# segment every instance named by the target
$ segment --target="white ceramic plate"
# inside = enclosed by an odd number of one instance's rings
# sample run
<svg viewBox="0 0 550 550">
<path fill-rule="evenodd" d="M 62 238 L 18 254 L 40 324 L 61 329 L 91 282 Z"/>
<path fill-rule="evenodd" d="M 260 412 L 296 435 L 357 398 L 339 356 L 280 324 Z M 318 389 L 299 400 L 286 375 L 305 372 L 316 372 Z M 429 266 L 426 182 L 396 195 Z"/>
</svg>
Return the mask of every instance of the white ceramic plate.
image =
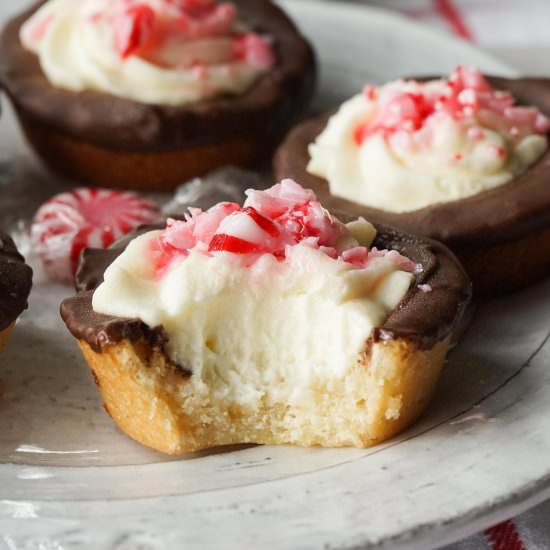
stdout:
<svg viewBox="0 0 550 550">
<path fill-rule="evenodd" d="M 123 549 L 208 548 L 293 548 L 306 549 L 401 548 L 426 550 L 471 534 L 550 495 L 550 436 L 547 417 L 550 412 L 549 332 L 550 282 L 509 298 L 484 305 L 462 344 L 452 353 L 433 405 L 415 428 L 391 442 L 369 450 L 333 450 L 261 447 L 236 448 L 171 460 L 139 446 L 118 432 L 102 409 L 98 393 L 76 347 L 57 316 L 58 303 L 71 289 L 38 282 L 32 293 L 29 311 L 24 315 L 0 361 L 0 548 L 8 550 Z M 323 72 L 320 103 L 342 98 L 355 92 L 368 79 L 379 81 L 400 75 L 449 71 L 457 62 L 477 64 L 487 71 L 511 74 L 508 68 L 471 47 L 386 13 L 347 5 L 293 0 L 285 3 L 318 48 Z M 41 196 L 52 191 L 49 181 L 24 148 L 9 109 L 0 124 L 0 146 L 14 180 L 0 188 L 0 216 L 12 215 L 8 199 L 19 186 L 32 185 L 38 192 L 29 195 L 28 211 Z M 23 4 L 1 5 L 5 15 Z"/>
</svg>

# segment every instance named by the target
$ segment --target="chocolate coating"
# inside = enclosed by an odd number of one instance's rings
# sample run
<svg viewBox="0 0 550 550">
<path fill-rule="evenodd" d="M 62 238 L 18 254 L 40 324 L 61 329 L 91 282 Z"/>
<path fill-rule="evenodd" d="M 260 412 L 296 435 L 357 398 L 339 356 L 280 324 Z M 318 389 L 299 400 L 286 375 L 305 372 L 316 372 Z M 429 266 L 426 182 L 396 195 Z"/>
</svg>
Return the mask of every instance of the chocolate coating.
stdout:
<svg viewBox="0 0 550 550">
<path fill-rule="evenodd" d="M 550 225 L 550 150 L 536 163 L 523 174 L 508 183 L 493 189 L 468 198 L 446 203 L 441 203 L 411 212 L 395 213 L 372 208 L 331 195 L 327 180 L 308 174 L 306 168 L 309 161 L 308 145 L 313 142 L 326 126 L 330 113 L 305 122 L 294 129 L 277 152 L 274 162 L 275 178 L 290 177 L 300 182 L 304 187 L 313 189 L 321 202 L 331 209 L 342 209 L 376 222 L 391 225 L 404 231 L 422 235 L 443 241 L 458 253 L 471 251 L 501 242 L 520 238 L 531 232 Z M 550 117 L 550 79 L 536 79 L 532 78 L 508 79 L 490 77 L 490 81 L 495 88 L 511 91 L 522 104 L 536 106 Z"/>
<path fill-rule="evenodd" d="M 106 269 L 126 248 L 129 243 L 135 238 L 149 231 L 165 228 L 164 222 L 158 224 L 148 224 L 140 226 L 128 234 L 120 238 L 112 245 L 106 249 L 87 248 L 82 251 L 81 255 L 75 276 L 75 287 L 77 292 L 93 290 L 99 286 L 103 281 L 103 276 Z"/>
<path fill-rule="evenodd" d="M 179 107 L 175 106 L 149 105 L 94 91 L 74 92 L 52 86 L 42 71 L 37 56 L 23 47 L 19 39 L 19 28 L 43 2 L 39 2 L 26 12 L 9 22 L 0 37 L 0 83 L 8 94 L 20 116 L 56 130 L 74 139 L 112 150 L 139 152 L 168 151 L 187 146 L 223 141 L 227 137 L 239 137 L 262 136 L 265 141 L 279 139 L 295 114 L 300 111 L 312 95 L 315 82 L 315 61 L 312 49 L 282 10 L 268 0 L 233 0 L 238 6 L 243 22 L 252 29 L 272 37 L 278 58 L 278 65 L 270 72 L 260 77 L 248 91 L 239 96 L 225 96 Z"/>
<path fill-rule="evenodd" d="M 384 324 L 375 330 L 371 338 L 373 342 L 402 338 L 412 341 L 421 349 L 428 349 L 449 335 L 459 321 L 471 298 L 471 285 L 468 277 L 454 256 L 441 243 L 401 233 L 385 226 L 377 226 L 378 234 L 373 246 L 383 249 L 395 249 L 423 267 L 422 272 L 417 275 L 416 285 L 430 285 L 432 291 L 424 292 L 415 286 L 411 288 L 399 305 L 390 315 Z M 139 320 L 119 318 L 95 313 L 92 309 L 93 290 L 102 282 L 105 269 L 125 248 L 131 239 L 158 226 L 144 226 L 108 250 L 87 250 L 82 257 L 76 280 L 78 294 L 62 303 L 61 314 L 71 333 L 78 339 L 84 340 L 96 351 L 101 351 L 102 346 L 127 338 L 134 341 L 144 339 L 154 344 L 162 342 L 165 335 L 161 327 L 151 329 Z M 342 220 L 352 217 L 336 212 Z"/>
<path fill-rule="evenodd" d="M 5 329 L 14 322 L 17 318 L 27 307 L 27 300 L 30 293 L 32 282 L 32 270 L 25 262 L 23 257 L 19 254 L 11 238 L 5 234 L 0 233 L 0 331 Z"/>
<path fill-rule="evenodd" d="M 64 301 L 61 306 L 61 314 L 64 321 L 73 335 L 77 338 L 86 341 L 95 351 L 99 352 L 103 345 L 119 342 L 125 339 L 132 341 L 146 340 L 152 346 L 162 346 L 166 341 L 166 336 L 162 327 L 151 328 L 138 319 L 127 319 L 99 314 L 93 311 L 92 304 L 93 291 L 79 292 L 76 296 Z"/>
</svg>

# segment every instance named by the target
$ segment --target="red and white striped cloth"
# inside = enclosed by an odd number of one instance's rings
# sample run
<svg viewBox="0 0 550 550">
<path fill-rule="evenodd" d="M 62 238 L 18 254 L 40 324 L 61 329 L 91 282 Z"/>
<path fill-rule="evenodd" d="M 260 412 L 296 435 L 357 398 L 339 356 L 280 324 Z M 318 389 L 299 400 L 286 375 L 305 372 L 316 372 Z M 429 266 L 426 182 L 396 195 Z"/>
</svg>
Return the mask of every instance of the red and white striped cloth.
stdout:
<svg viewBox="0 0 550 550">
<path fill-rule="evenodd" d="M 496 48 L 501 47 L 550 46 L 550 33 L 548 29 L 550 21 L 550 2 L 546 0 L 384 0 L 366 0 L 366 2 L 380 7 L 396 9 L 411 17 L 452 32 L 466 39 L 471 40 L 485 47 Z"/>
<path fill-rule="evenodd" d="M 461 542 L 445 547 L 444 550 L 548 550 L 550 546 L 550 502 L 546 502 L 514 519 L 504 522 Z"/>
<path fill-rule="evenodd" d="M 541 52 L 547 52 L 539 60 L 546 63 L 541 67 L 533 64 L 531 55 L 530 64 L 515 63 L 520 70 L 545 74 L 550 56 L 550 0 L 366 0 L 367 3 L 397 10 L 410 17 L 452 33 L 462 38 L 497 52 L 501 50 L 508 52 L 514 48 L 527 54 L 526 48 L 536 48 Z M 445 550 L 550 550 L 550 501 L 549 501 L 513 519 L 504 522 L 461 542 L 445 547 Z M 522 59 L 518 56 L 514 61 Z"/>
</svg>

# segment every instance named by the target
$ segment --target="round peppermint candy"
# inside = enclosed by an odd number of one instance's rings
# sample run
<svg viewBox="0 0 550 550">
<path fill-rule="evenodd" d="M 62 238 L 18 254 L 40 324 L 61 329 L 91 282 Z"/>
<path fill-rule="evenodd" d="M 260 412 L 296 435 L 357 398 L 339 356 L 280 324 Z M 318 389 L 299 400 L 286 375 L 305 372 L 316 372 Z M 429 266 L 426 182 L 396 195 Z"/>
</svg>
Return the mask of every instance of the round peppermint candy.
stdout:
<svg viewBox="0 0 550 550">
<path fill-rule="evenodd" d="M 54 280 L 66 282 L 71 281 L 77 267 L 80 254 L 84 248 L 106 248 L 116 240 L 140 225 L 152 222 L 159 214 L 159 208 L 155 203 L 136 194 L 95 188 L 79 188 L 72 191 L 56 195 L 39 208 L 35 216 L 31 229 L 31 242 L 35 253 L 42 263 L 48 277 Z"/>
</svg>

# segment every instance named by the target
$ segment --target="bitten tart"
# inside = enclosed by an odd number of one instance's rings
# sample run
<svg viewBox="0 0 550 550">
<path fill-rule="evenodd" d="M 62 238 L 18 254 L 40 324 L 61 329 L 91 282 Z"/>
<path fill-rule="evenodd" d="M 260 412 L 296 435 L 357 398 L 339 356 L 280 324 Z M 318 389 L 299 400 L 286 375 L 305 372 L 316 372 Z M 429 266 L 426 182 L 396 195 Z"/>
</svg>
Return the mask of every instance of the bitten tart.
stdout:
<svg viewBox="0 0 550 550">
<path fill-rule="evenodd" d="M 476 69 L 460 67 L 449 78 L 431 81 L 397 81 L 378 88 L 367 86 L 362 94 L 344 103 L 336 113 L 329 113 L 307 121 L 294 129 L 277 152 L 274 162 L 275 173 L 296 178 L 316 191 L 328 208 L 341 208 L 380 223 L 386 223 L 406 231 L 442 241 L 455 252 L 472 278 L 476 292 L 483 294 L 501 293 L 520 288 L 550 273 L 550 153 L 548 149 L 550 102 L 550 79 L 512 79 L 484 77 Z"/>
<path fill-rule="evenodd" d="M 47 165 L 66 176 L 98 186 L 108 185 L 136 189 L 167 189 L 226 164 L 249 166 L 267 158 L 296 115 L 304 108 L 314 90 L 315 62 L 311 47 L 282 10 L 269 0 L 236 0 L 230 3 L 213 0 L 82 0 L 51 0 L 39 3 L 9 23 L 0 37 L 0 82 L 14 105 L 29 142 Z"/>
<path fill-rule="evenodd" d="M 80 346 L 104 398 L 106 410 L 122 430 L 142 444 L 172 455 L 223 445 L 241 443 L 290 444 L 303 446 L 364 447 L 383 441 L 407 427 L 427 406 L 443 365 L 452 332 L 470 299 L 470 281 L 456 259 L 443 245 L 354 218 L 345 224 L 321 206 L 314 194 L 288 179 L 266 191 L 248 190 L 245 204 L 221 203 L 204 212 L 192 208 L 184 221 L 171 220 L 158 229 L 144 228 L 133 239 L 127 238 L 109 251 L 86 250 L 77 277 L 79 294 L 62 302 L 61 315 Z"/>
<path fill-rule="evenodd" d="M 12 239 L 7 235 L 0 232 L 0 351 L 2 351 L 18 317 L 27 307 L 27 300 L 30 293 L 32 282 L 32 270 L 25 262 L 23 257 L 19 253 Z"/>
</svg>

